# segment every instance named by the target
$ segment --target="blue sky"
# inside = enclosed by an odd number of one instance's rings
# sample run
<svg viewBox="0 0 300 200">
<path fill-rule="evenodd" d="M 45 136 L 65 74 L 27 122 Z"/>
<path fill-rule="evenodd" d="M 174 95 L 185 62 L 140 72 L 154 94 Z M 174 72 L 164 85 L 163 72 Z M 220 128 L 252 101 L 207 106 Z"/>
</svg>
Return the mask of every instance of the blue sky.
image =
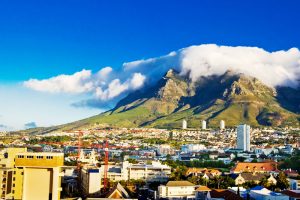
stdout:
<svg viewBox="0 0 300 200">
<path fill-rule="evenodd" d="M 300 48 L 300 22 L 299 1 L 281 1 L 277 0 L 269 1 L 233 1 L 210 0 L 204 1 L 195 0 L 183 1 L 179 0 L 167 1 L 158 0 L 146 1 L 135 0 L 119 1 L 82 0 L 22 1 L 11 1 L 7 0 L 0 2 L 0 124 L 18 129 L 28 122 L 34 122 L 41 126 L 64 123 L 96 114 L 103 111 L 103 107 L 96 108 L 72 106 L 74 103 L 94 98 L 88 93 L 41 92 L 24 87 L 23 82 L 32 79 L 46 79 L 63 74 L 71 74 L 86 69 L 94 73 L 109 65 L 114 71 L 120 71 L 124 62 L 150 58 L 165 55 L 172 51 L 192 45 L 207 44 L 214 44 L 230 46 L 253 46 L 262 48 L 269 52 L 281 50 L 287 50 L 293 47 Z M 132 85 L 127 87 L 136 87 Z"/>
</svg>

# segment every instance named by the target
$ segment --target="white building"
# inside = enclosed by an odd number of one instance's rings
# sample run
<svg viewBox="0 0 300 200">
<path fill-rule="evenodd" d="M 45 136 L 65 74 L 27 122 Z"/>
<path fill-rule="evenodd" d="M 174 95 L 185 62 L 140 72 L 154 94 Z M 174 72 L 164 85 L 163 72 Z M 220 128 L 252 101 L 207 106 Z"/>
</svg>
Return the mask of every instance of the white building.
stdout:
<svg viewBox="0 0 300 200">
<path fill-rule="evenodd" d="M 244 124 L 237 126 L 237 149 L 242 149 L 244 151 L 250 151 L 250 126 L 245 124 Z"/>
<path fill-rule="evenodd" d="M 202 150 L 205 150 L 206 149 L 205 145 L 201 144 L 188 144 L 186 145 L 182 145 L 181 148 L 181 152 L 185 153 L 198 152 Z"/>
<path fill-rule="evenodd" d="M 206 126 L 206 121 L 204 120 L 202 120 L 202 128 L 204 131 L 207 127 Z"/>
<path fill-rule="evenodd" d="M 187 129 L 187 122 L 188 121 L 184 120 L 182 122 L 182 129 Z"/>
<path fill-rule="evenodd" d="M 84 194 L 88 195 L 89 194 L 95 194 L 100 193 L 100 191 L 102 187 L 101 182 L 102 182 L 101 178 L 102 178 L 100 169 L 96 167 L 90 166 L 84 166 L 81 170 L 81 186 L 84 193 Z"/>
<path fill-rule="evenodd" d="M 222 120 L 220 122 L 220 130 L 224 130 L 225 128 L 225 122 L 226 121 Z"/>
<path fill-rule="evenodd" d="M 187 181 L 170 181 L 165 185 L 160 185 L 158 188 L 158 194 L 159 198 L 176 199 L 185 199 L 190 200 L 195 199 L 195 195 L 196 191 L 195 189 L 195 185 Z"/>
<path fill-rule="evenodd" d="M 152 161 L 152 164 L 146 164 L 142 163 L 136 164 L 129 163 L 128 161 L 124 161 L 121 165 L 109 165 L 108 168 L 107 177 L 112 181 L 119 181 L 124 180 L 126 181 L 131 179 L 148 181 L 149 182 L 163 182 L 167 181 L 171 173 L 171 168 L 170 166 L 161 164 L 159 161 Z M 103 178 L 104 174 L 104 165 L 102 165 L 100 169 Z"/>
</svg>

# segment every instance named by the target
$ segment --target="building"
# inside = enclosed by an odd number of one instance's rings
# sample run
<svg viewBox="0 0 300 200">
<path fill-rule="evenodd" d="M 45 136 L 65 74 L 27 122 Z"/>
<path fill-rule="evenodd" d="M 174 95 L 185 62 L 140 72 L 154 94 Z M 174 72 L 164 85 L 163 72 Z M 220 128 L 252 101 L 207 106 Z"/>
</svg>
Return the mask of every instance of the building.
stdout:
<svg viewBox="0 0 300 200">
<path fill-rule="evenodd" d="M 149 182 L 166 182 L 168 179 L 171 173 L 171 167 L 163 164 L 158 161 L 154 161 L 153 160 L 151 164 L 140 163 L 136 164 L 129 163 L 128 161 L 124 161 L 119 165 L 109 165 L 108 168 L 107 176 L 110 180 L 115 182 L 123 180 L 126 181 L 131 179 L 138 180 L 143 180 Z M 104 174 L 104 168 L 103 164 L 100 168 L 100 170 L 103 178 Z"/>
<path fill-rule="evenodd" d="M 160 185 L 158 188 L 158 194 L 159 198 L 176 199 L 184 199 L 188 200 L 195 199 L 196 191 L 195 185 L 188 181 L 170 181 L 165 185 Z"/>
<path fill-rule="evenodd" d="M 207 124 L 205 120 L 202 120 L 202 124 L 201 122 L 202 126 L 202 128 L 204 131 L 207 127 Z"/>
<path fill-rule="evenodd" d="M 205 150 L 206 149 L 205 145 L 201 144 L 188 144 L 186 145 L 182 145 L 181 148 L 181 152 L 185 153 L 198 152 L 202 150 Z"/>
<path fill-rule="evenodd" d="M 85 195 L 95 194 L 99 194 L 102 187 L 101 181 L 102 182 L 101 177 L 102 179 L 100 168 L 94 167 L 96 166 L 91 166 L 85 165 L 81 170 L 80 179 L 81 177 L 81 187 Z"/>
<path fill-rule="evenodd" d="M 237 128 L 237 149 L 242 149 L 244 151 L 248 151 L 249 153 L 250 149 L 250 126 L 245 124 L 241 125 L 240 124 Z"/>
<path fill-rule="evenodd" d="M 233 173 L 237 174 L 245 172 L 256 173 L 277 173 L 278 171 L 277 166 L 277 162 L 260 162 L 256 163 L 246 162 L 238 162 L 231 170 L 230 172 Z"/>
<path fill-rule="evenodd" d="M 286 195 L 281 193 L 277 193 L 269 190 L 261 186 L 257 186 L 255 187 L 250 189 L 250 197 L 251 199 L 260 200 L 289 200 L 289 197 Z"/>
<path fill-rule="evenodd" d="M 12 192 L 15 194 L 13 199 L 32 200 L 37 200 L 46 199 L 55 200 L 60 199 L 61 185 L 61 178 L 63 175 L 61 168 L 64 163 L 64 153 L 43 153 L 25 152 L 23 153 L 18 153 L 15 159 L 15 168 L 13 180 L 12 182 L 13 186 Z"/>
<path fill-rule="evenodd" d="M 158 150 L 158 154 L 161 155 L 175 155 L 175 149 L 173 148 L 168 144 L 161 144 L 160 146 L 159 144 Z"/>
<path fill-rule="evenodd" d="M 271 184 L 276 185 L 277 181 L 272 174 L 256 173 L 249 173 L 245 172 L 247 173 L 242 173 L 237 176 L 235 180 L 235 185 L 241 185 L 247 182 L 255 182 L 257 185 L 261 180 L 263 178 L 267 178 L 268 183 Z"/>
<path fill-rule="evenodd" d="M 128 179 L 143 180 L 150 182 L 163 182 L 167 181 L 171 173 L 171 167 L 167 165 L 162 164 L 158 161 L 152 161 L 151 165 L 145 164 L 132 164 L 128 165 Z"/>
<path fill-rule="evenodd" d="M 220 130 L 224 130 L 225 128 L 225 122 L 226 121 L 222 120 L 220 122 Z"/>
<path fill-rule="evenodd" d="M 20 186 L 15 180 L 17 175 L 15 172 L 15 167 L 14 169 L 15 162 L 15 158 L 18 153 L 26 152 L 28 150 L 25 148 L 6 148 L 8 149 L 3 149 L 0 153 L 0 180 L 1 184 L 0 191 L 0 199 L 12 199 L 16 197 L 20 197 L 21 200 L 21 193 L 15 190 L 15 187 Z"/>
<path fill-rule="evenodd" d="M 182 129 L 187 129 L 187 122 L 188 121 L 184 120 L 182 122 Z"/>
</svg>

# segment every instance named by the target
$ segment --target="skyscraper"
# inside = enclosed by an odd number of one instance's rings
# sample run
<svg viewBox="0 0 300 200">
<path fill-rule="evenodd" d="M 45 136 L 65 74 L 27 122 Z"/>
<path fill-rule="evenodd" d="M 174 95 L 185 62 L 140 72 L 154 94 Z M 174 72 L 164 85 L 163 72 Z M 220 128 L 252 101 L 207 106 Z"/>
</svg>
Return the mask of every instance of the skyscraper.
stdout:
<svg viewBox="0 0 300 200">
<path fill-rule="evenodd" d="M 187 122 L 188 121 L 184 120 L 182 122 L 182 129 L 187 129 Z"/>
<path fill-rule="evenodd" d="M 225 122 L 226 121 L 222 120 L 220 122 L 220 130 L 226 129 L 225 128 Z"/>
<path fill-rule="evenodd" d="M 205 130 L 206 128 L 206 121 L 204 120 L 202 120 L 202 129 Z"/>
<path fill-rule="evenodd" d="M 245 151 L 250 151 L 250 126 L 245 124 L 242 124 L 237 127 L 237 149 L 241 149 Z"/>
</svg>

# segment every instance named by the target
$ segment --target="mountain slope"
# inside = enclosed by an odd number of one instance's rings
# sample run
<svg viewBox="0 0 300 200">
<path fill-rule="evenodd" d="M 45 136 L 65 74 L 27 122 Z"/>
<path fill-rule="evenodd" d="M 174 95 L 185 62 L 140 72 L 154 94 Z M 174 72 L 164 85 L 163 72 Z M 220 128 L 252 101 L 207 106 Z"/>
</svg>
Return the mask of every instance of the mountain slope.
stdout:
<svg viewBox="0 0 300 200">
<path fill-rule="evenodd" d="M 188 78 L 180 76 L 176 71 L 170 70 L 157 84 L 149 88 L 131 93 L 117 104 L 115 108 L 102 114 L 70 124 L 63 128 L 68 129 L 78 127 L 105 126 L 120 127 L 140 127 L 179 128 L 183 119 L 188 119 L 188 127 L 200 127 L 201 120 L 207 120 L 209 126 L 214 127 L 218 126 L 220 120 L 225 120 L 227 126 L 235 126 L 240 123 L 246 123 L 255 126 L 283 126 L 288 125 L 299 126 L 299 112 L 300 108 L 298 98 L 299 90 L 288 88 L 281 88 L 277 89 L 269 87 L 265 85 L 257 79 L 243 74 L 239 74 L 229 71 L 220 76 L 215 76 L 203 77 L 195 83 L 191 82 Z"/>
</svg>

